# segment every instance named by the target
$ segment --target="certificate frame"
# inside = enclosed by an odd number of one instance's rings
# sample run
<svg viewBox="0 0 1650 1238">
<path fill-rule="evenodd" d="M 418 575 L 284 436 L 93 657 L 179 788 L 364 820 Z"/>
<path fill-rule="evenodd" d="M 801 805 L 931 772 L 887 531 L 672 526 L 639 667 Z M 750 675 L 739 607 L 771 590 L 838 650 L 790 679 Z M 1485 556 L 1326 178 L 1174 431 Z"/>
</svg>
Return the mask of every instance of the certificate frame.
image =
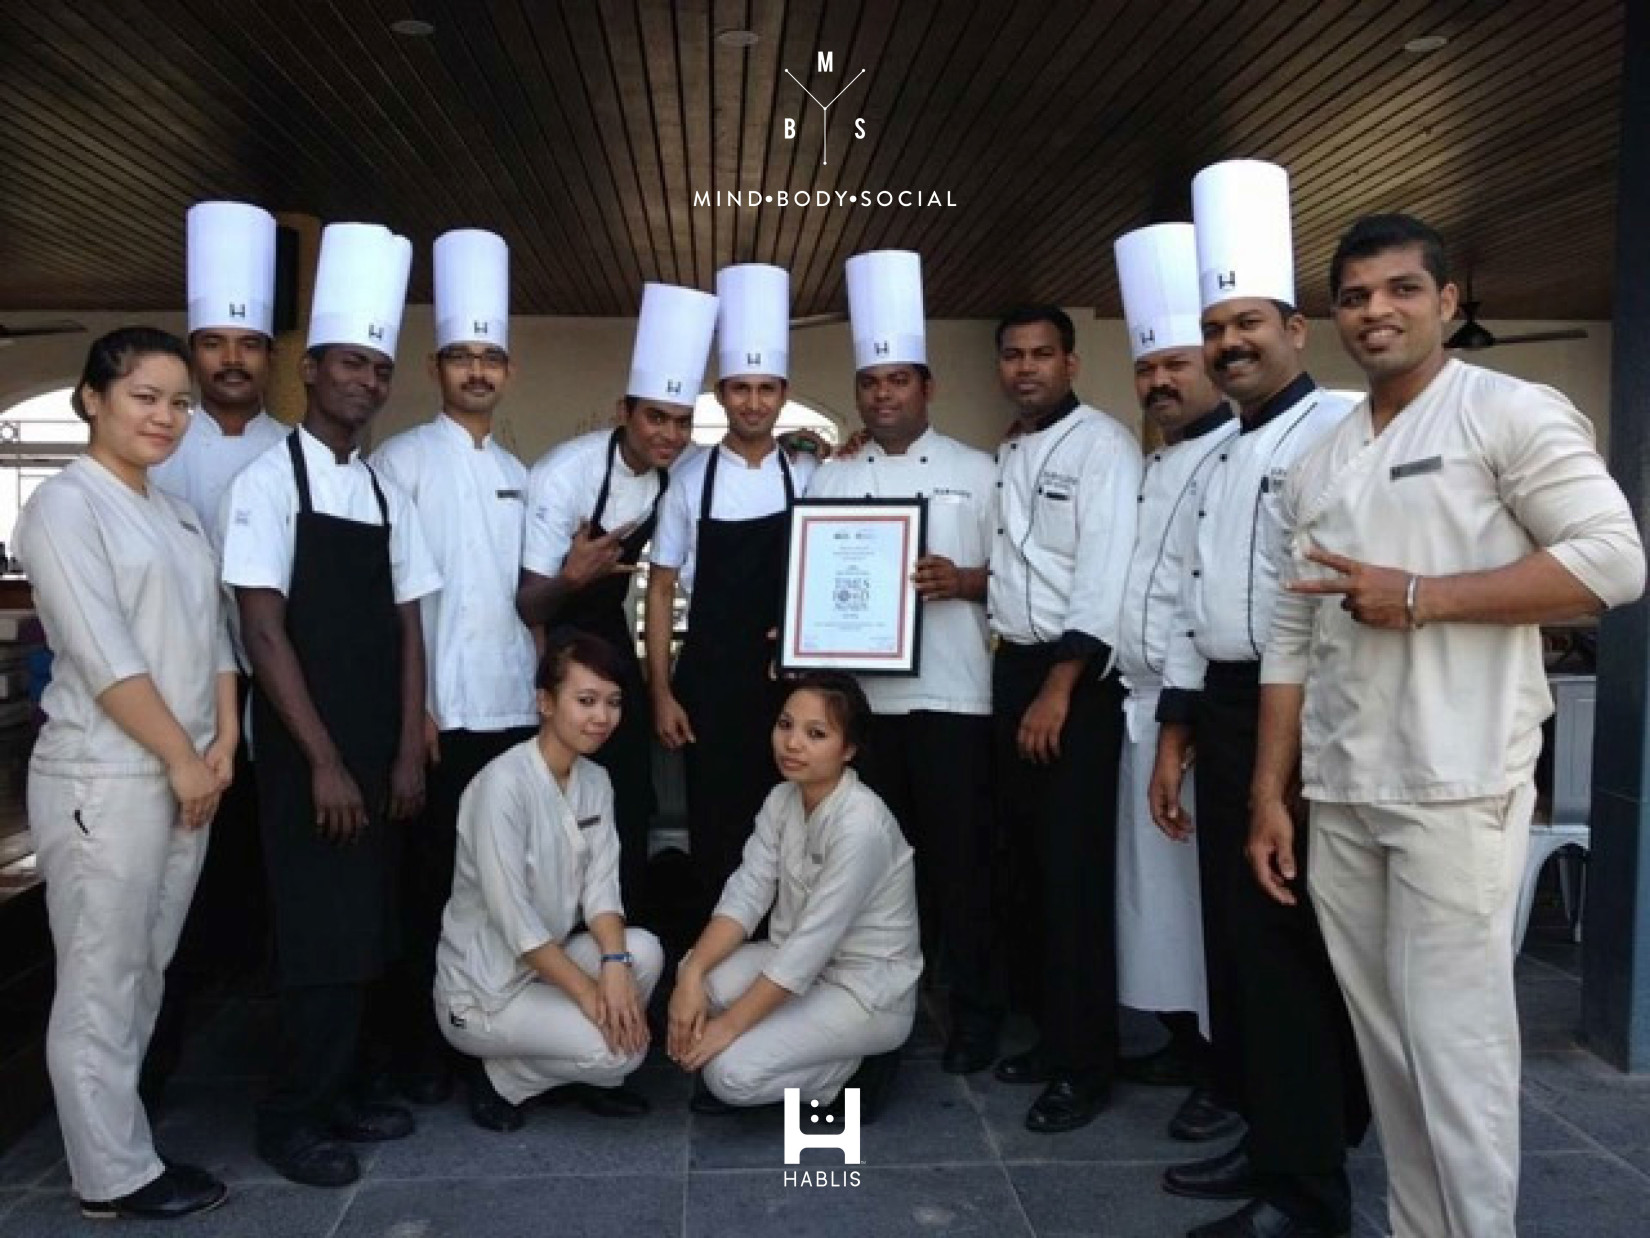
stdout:
<svg viewBox="0 0 1650 1238">
<path fill-rule="evenodd" d="M 926 552 L 927 498 L 796 500 L 791 511 L 786 578 L 775 668 L 787 675 L 830 669 L 862 674 L 913 677 L 921 670 L 922 601 L 912 580 L 917 560 Z M 844 607 L 863 612 L 861 616 L 845 613 Z"/>
</svg>

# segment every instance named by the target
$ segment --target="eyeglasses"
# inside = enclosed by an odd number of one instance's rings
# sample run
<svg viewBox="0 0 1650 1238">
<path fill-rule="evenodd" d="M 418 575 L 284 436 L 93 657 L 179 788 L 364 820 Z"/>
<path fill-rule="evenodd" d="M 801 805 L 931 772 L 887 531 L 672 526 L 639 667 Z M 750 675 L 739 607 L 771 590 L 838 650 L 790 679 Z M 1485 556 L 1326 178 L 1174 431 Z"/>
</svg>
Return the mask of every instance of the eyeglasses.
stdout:
<svg viewBox="0 0 1650 1238">
<path fill-rule="evenodd" d="M 485 370 L 500 371 L 506 368 L 509 363 L 507 354 L 502 349 L 490 348 L 478 352 L 462 348 L 448 348 L 440 351 L 437 355 L 442 363 L 456 368 L 465 369 L 478 364 Z"/>
</svg>

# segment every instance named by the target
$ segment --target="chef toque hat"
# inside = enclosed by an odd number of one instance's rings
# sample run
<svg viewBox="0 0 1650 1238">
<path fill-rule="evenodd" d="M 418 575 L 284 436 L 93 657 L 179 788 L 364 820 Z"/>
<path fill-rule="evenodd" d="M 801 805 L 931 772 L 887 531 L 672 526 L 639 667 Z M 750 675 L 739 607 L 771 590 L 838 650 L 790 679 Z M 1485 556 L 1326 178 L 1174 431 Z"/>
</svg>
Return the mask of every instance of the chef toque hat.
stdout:
<svg viewBox="0 0 1650 1238">
<path fill-rule="evenodd" d="M 713 294 L 673 285 L 645 283 L 626 393 L 635 398 L 692 406 L 700 393 L 709 352 L 716 324 L 718 300 Z"/>
<path fill-rule="evenodd" d="M 921 261 L 917 252 L 896 250 L 866 252 L 849 258 L 846 264 L 849 306 L 856 370 L 883 364 L 927 364 Z"/>
<path fill-rule="evenodd" d="M 370 348 L 394 358 L 404 307 L 413 249 L 409 241 L 376 224 L 342 223 L 329 225 L 323 230 L 306 348 L 337 344 Z"/>
<path fill-rule="evenodd" d="M 436 341 L 437 350 L 454 343 L 469 342 L 492 345 L 508 352 L 509 300 L 509 249 L 502 237 L 487 230 L 461 229 L 445 232 L 434 242 L 433 263 Z"/>
<path fill-rule="evenodd" d="M 243 329 L 273 335 L 276 240 L 276 222 L 273 216 L 258 206 L 235 202 L 216 201 L 197 203 L 186 212 L 188 332 L 212 328 Z"/>
<path fill-rule="evenodd" d="M 1193 225 L 1185 223 L 1165 223 L 1134 230 L 1118 238 L 1113 247 L 1133 360 L 1167 349 L 1202 345 L 1197 250 Z"/>
<path fill-rule="evenodd" d="M 1212 165 L 1198 173 L 1191 182 L 1202 309 L 1238 298 L 1263 298 L 1295 305 L 1295 289 L 1288 173 L 1279 165 L 1253 160 L 1233 160 Z"/>
<path fill-rule="evenodd" d="M 717 275 L 719 377 L 724 378 L 748 375 L 766 375 L 788 379 L 788 346 L 790 307 L 790 278 L 787 271 L 777 266 L 753 263 L 725 267 Z"/>
</svg>

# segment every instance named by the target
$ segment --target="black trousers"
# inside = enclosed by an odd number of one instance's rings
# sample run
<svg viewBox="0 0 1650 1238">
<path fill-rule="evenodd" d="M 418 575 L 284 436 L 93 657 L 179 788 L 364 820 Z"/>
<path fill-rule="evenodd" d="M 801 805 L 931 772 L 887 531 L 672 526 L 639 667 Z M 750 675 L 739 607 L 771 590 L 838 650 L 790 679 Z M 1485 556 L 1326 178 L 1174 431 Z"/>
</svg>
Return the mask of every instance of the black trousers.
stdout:
<svg viewBox="0 0 1650 1238">
<path fill-rule="evenodd" d="M 441 1061 L 447 1045 L 435 1022 L 431 997 L 442 916 L 452 889 L 459 801 L 474 777 L 493 759 L 536 734 L 534 726 L 491 732 L 475 732 L 459 729 L 440 731 L 440 762 L 427 768 L 425 809 L 418 821 L 406 826 L 399 871 L 402 953 L 392 967 L 381 1000 L 370 1004 L 370 1040 L 391 1050 L 399 1068 L 418 1070 Z"/>
<path fill-rule="evenodd" d="M 1197 714 L 1197 822 L 1210 986 L 1217 1069 L 1239 1072 L 1238 1096 L 1249 1123 L 1247 1146 L 1252 1163 L 1267 1183 L 1264 1195 L 1291 1212 L 1335 1226 L 1350 1223 L 1350 1193 L 1345 1174 L 1346 1149 L 1361 1142 L 1369 1121 L 1368 1099 L 1344 1002 L 1334 976 L 1305 884 L 1311 841 L 1303 825 L 1296 835 L 1297 905 L 1289 908 L 1269 898 L 1250 874 L 1243 851 L 1248 829 L 1248 798 L 1255 760 L 1259 703 L 1258 663 L 1211 664 Z"/>
<path fill-rule="evenodd" d="M 271 1089 L 257 1108 L 256 1131 L 259 1144 L 281 1145 L 323 1137 L 341 1102 L 347 1100 L 356 1080 L 367 985 L 351 984 L 283 986 L 278 997 L 280 1039 Z"/>
<path fill-rule="evenodd" d="M 880 715 L 873 717 L 870 740 L 856 762 L 866 784 L 876 791 L 893 813 L 914 853 L 923 950 L 931 967 L 948 980 L 954 1028 L 966 1023 L 994 1032 L 1003 1004 L 995 935 L 990 921 L 994 839 L 991 717 L 916 710 L 906 715 Z"/>
<path fill-rule="evenodd" d="M 1114 674 L 1102 680 L 1091 665 L 1073 691 L 1057 760 L 1041 766 L 1020 758 L 1016 737 L 1022 716 L 1037 695 L 1055 660 L 1051 646 L 1017 646 L 1004 642 L 993 661 L 994 726 L 999 842 L 1009 849 L 1012 892 L 999 905 L 1010 921 L 1002 930 L 1011 950 L 1009 972 L 1031 982 L 1015 987 L 1036 1017 L 1044 1049 L 1057 1072 L 1113 1072 L 1118 1047 L 1114 901 L 1117 782 L 1123 727 L 1121 686 Z"/>
</svg>

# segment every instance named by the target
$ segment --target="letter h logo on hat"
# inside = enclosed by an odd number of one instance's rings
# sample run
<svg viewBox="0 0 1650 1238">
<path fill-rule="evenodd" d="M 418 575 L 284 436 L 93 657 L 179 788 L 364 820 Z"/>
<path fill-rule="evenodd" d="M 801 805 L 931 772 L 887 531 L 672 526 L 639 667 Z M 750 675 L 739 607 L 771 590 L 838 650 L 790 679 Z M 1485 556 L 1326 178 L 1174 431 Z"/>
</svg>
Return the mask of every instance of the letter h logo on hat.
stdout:
<svg viewBox="0 0 1650 1238">
<path fill-rule="evenodd" d="M 891 344 L 885 340 L 878 340 L 873 345 L 873 350 L 876 355 L 881 356 L 889 354 L 891 350 Z"/>
<path fill-rule="evenodd" d="M 673 379 L 666 382 L 666 389 L 667 393 L 672 395 L 679 394 L 682 388 L 682 383 L 678 380 Z"/>
<path fill-rule="evenodd" d="M 1142 347 L 1149 347 L 1155 343 L 1155 332 L 1149 328 L 1139 333 L 1140 343 Z"/>
<path fill-rule="evenodd" d="M 762 353 L 759 351 L 752 351 L 745 354 L 745 362 L 749 365 L 760 365 L 762 361 Z"/>
<path fill-rule="evenodd" d="M 374 324 L 369 324 L 367 330 L 368 338 L 378 342 L 384 338 L 384 327 Z"/>
<path fill-rule="evenodd" d="M 1217 289 L 1224 290 L 1235 286 L 1237 282 L 1235 272 L 1230 270 L 1226 272 L 1217 274 Z"/>
<path fill-rule="evenodd" d="M 839 1133 L 821 1134 L 807 1134 L 802 1131 L 800 1089 L 785 1088 L 784 1103 L 784 1158 L 787 1165 L 798 1165 L 804 1148 L 837 1148 L 842 1151 L 845 1165 L 861 1165 L 860 1092 L 858 1088 L 844 1088 L 843 1130 Z M 820 1115 L 816 1112 L 809 1115 L 812 1123 L 820 1123 Z M 835 1114 L 825 1114 L 825 1122 L 832 1123 Z M 810 1108 L 818 1109 L 818 1101 L 810 1102 Z"/>
<path fill-rule="evenodd" d="M 473 331 L 479 336 L 486 337 L 490 336 L 490 324 L 484 320 L 473 320 L 472 327 Z"/>
<path fill-rule="evenodd" d="M 247 315 L 247 309 L 245 303 L 231 303 L 228 307 L 228 312 L 231 317 L 237 319 L 244 319 Z"/>
</svg>

